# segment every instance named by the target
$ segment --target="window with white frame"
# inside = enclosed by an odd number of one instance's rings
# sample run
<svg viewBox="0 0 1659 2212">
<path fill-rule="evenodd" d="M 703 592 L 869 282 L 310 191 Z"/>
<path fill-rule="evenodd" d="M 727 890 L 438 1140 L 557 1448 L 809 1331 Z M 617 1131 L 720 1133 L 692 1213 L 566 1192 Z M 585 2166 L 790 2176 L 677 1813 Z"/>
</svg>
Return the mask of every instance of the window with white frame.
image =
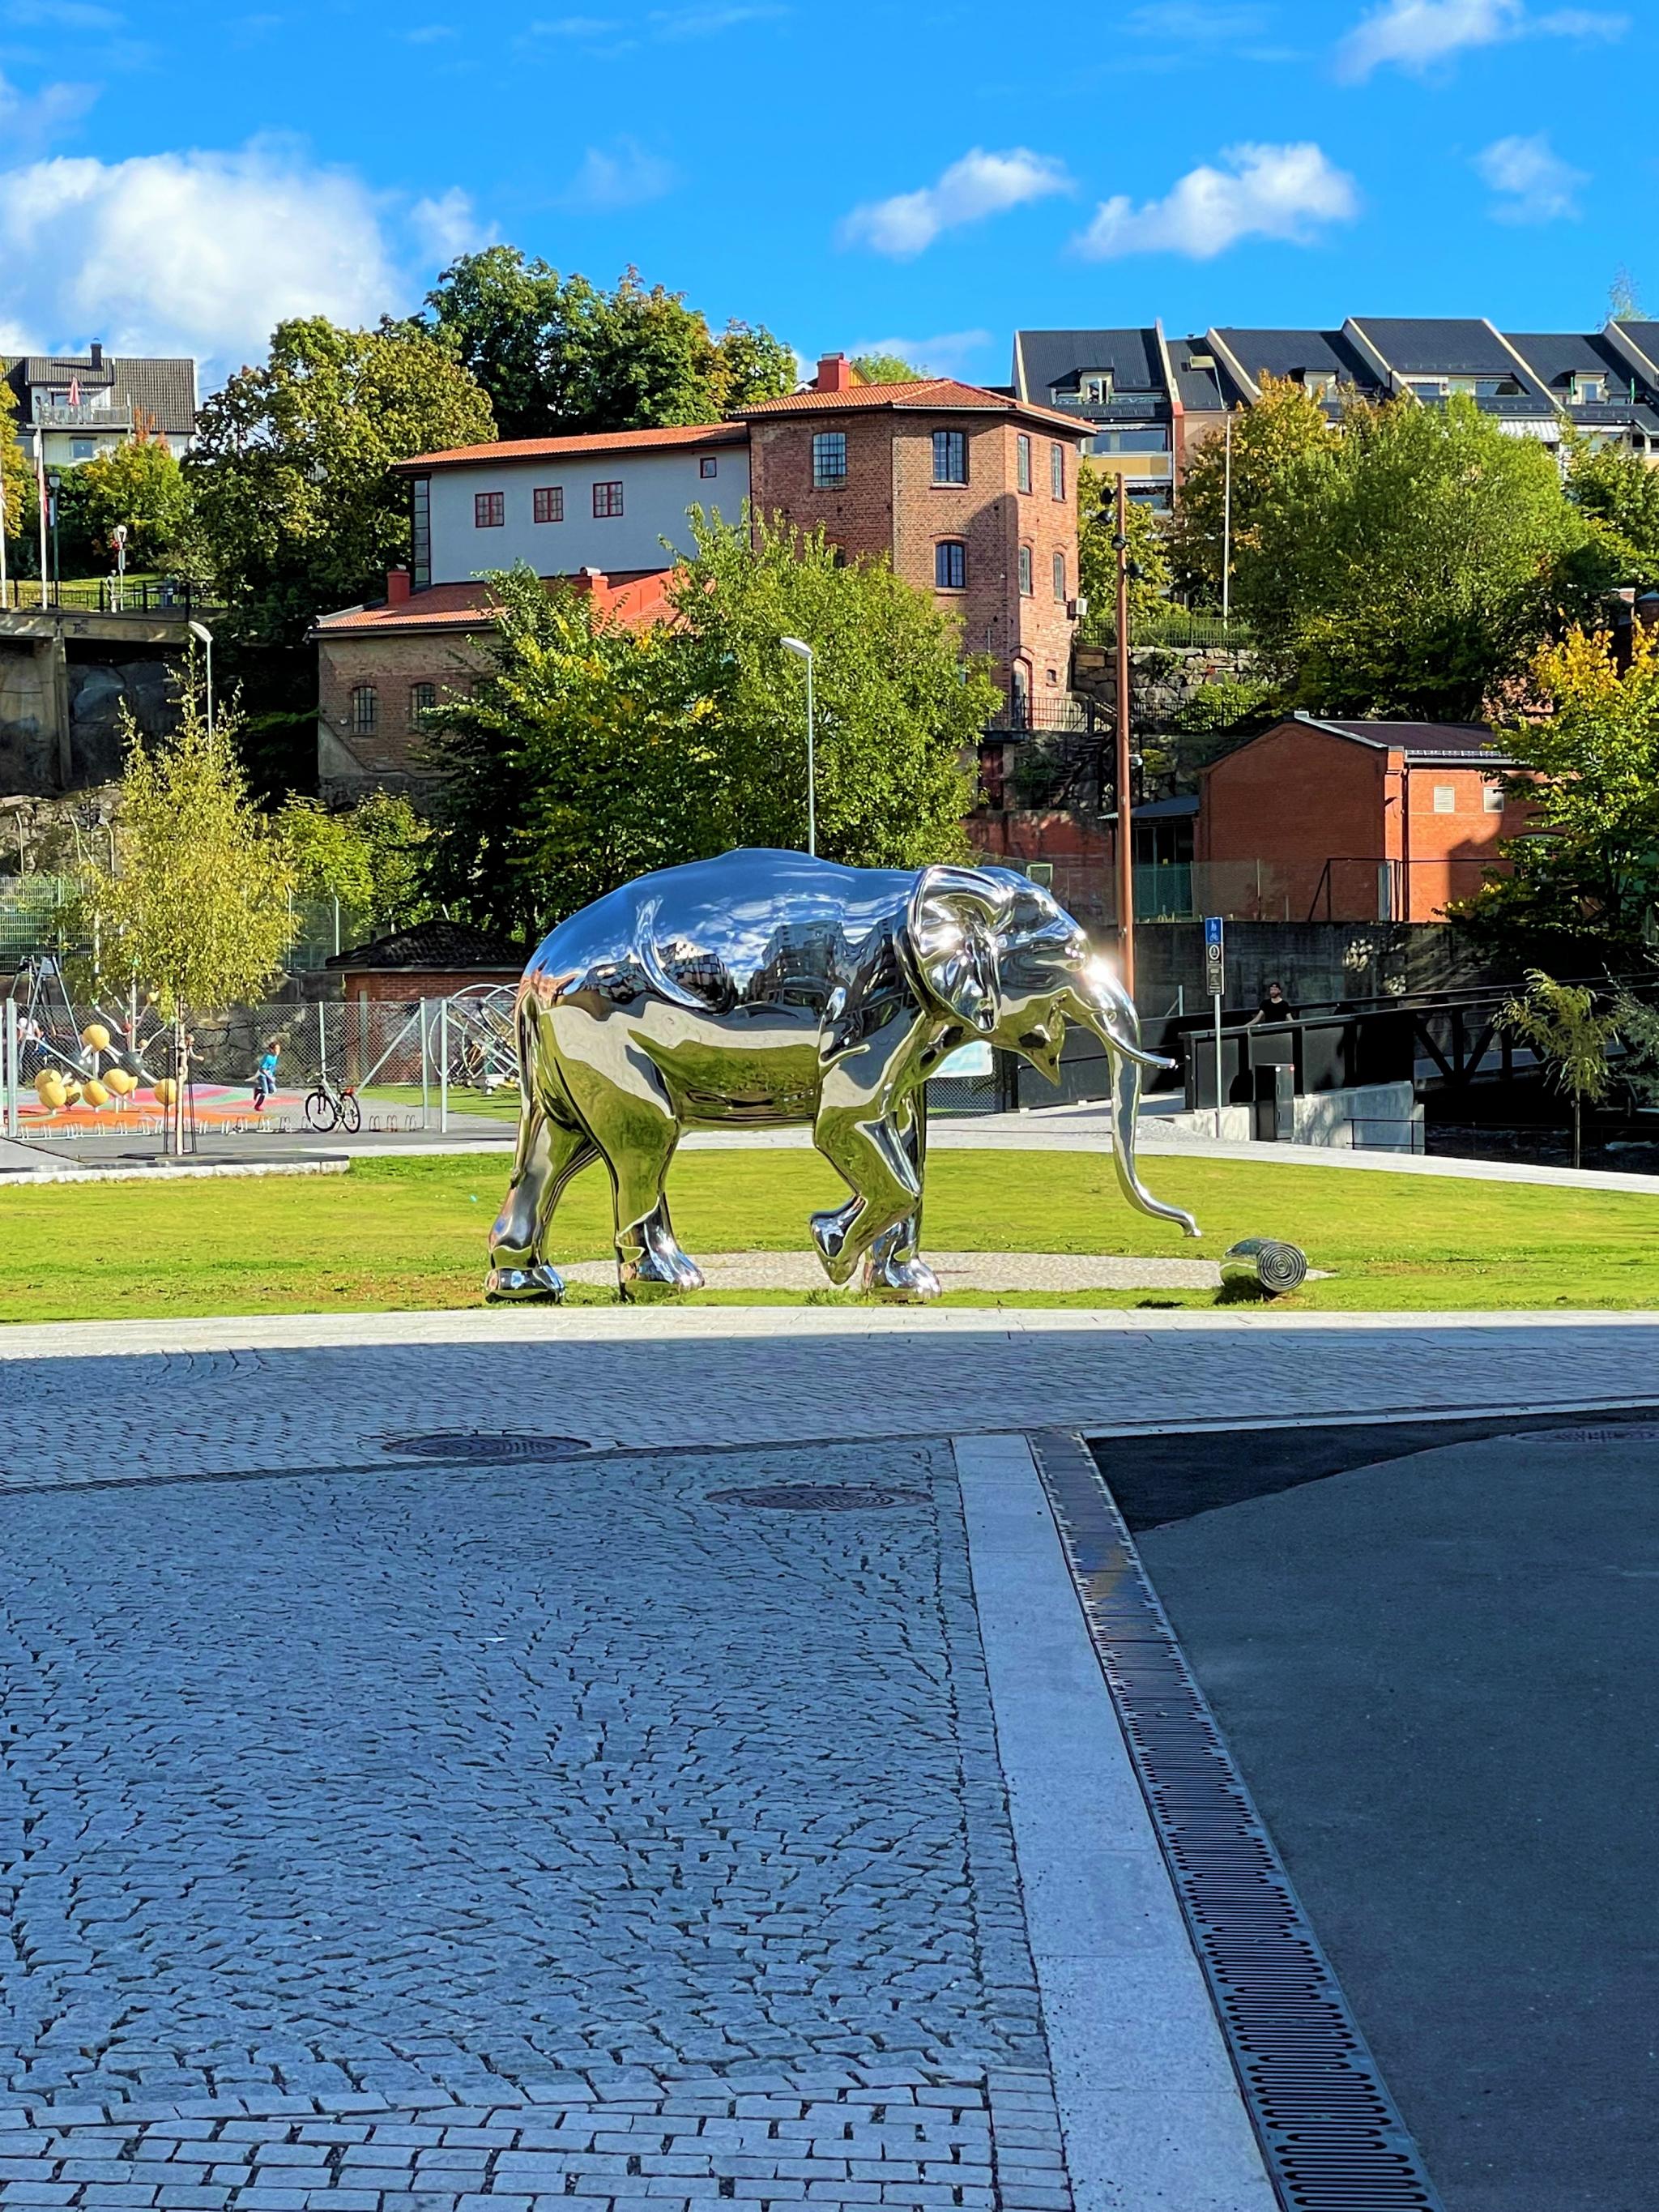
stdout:
<svg viewBox="0 0 1659 2212">
<path fill-rule="evenodd" d="M 1028 545 L 1022 545 L 1018 551 L 1018 590 L 1022 597 L 1032 597 L 1034 591 L 1032 549 Z"/>
<path fill-rule="evenodd" d="M 1056 501 L 1063 501 L 1066 495 L 1066 460 L 1064 446 L 1056 441 L 1051 443 L 1050 450 L 1051 476 L 1051 495 Z"/>
<path fill-rule="evenodd" d="M 1066 556 L 1063 551 L 1056 551 L 1053 556 L 1052 568 L 1054 597 L 1057 602 L 1064 602 L 1068 599 Z"/>
<path fill-rule="evenodd" d="M 1032 489 L 1033 477 L 1032 467 L 1032 441 L 1029 434 L 1020 433 L 1017 438 L 1017 489 L 1023 494 L 1029 494 Z"/>
<path fill-rule="evenodd" d="M 1488 782 L 1484 786 L 1483 800 L 1484 811 L 1490 814 L 1502 814 L 1504 809 L 1505 795 L 1502 783 Z"/>
<path fill-rule="evenodd" d="M 1456 793 L 1455 786 L 1437 784 L 1432 787 L 1432 811 L 1437 814 L 1454 814 L 1456 811 Z"/>
</svg>

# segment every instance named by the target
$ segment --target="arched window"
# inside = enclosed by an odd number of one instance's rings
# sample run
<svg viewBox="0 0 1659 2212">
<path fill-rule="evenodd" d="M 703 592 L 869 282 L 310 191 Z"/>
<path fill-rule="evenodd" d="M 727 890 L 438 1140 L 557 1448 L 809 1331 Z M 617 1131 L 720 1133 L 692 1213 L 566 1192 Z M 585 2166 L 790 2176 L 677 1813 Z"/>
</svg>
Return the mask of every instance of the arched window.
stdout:
<svg viewBox="0 0 1659 2212">
<path fill-rule="evenodd" d="M 1053 556 L 1053 590 L 1055 601 L 1064 602 L 1068 598 L 1066 557 L 1063 551 L 1056 551 Z"/>
<path fill-rule="evenodd" d="M 349 700 L 349 730 L 353 735 L 373 736 L 378 729 L 378 691 L 373 684 L 364 684 L 353 688 Z"/>
<path fill-rule="evenodd" d="M 1018 593 L 1024 597 L 1032 596 L 1034 592 L 1032 550 L 1029 545 L 1022 545 L 1018 551 Z"/>
<path fill-rule="evenodd" d="M 937 543 L 935 549 L 935 587 L 942 591 L 962 591 L 967 587 L 967 546 L 961 540 L 944 540 Z"/>
<path fill-rule="evenodd" d="M 1028 728 L 1030 720 L 1030 680 L 1028 670 L 1023 662 L 1015 662 L 1012 670 L 1010 703 L 1010 720 L 1012 727 L 1018 730 Z"/>
</svg>

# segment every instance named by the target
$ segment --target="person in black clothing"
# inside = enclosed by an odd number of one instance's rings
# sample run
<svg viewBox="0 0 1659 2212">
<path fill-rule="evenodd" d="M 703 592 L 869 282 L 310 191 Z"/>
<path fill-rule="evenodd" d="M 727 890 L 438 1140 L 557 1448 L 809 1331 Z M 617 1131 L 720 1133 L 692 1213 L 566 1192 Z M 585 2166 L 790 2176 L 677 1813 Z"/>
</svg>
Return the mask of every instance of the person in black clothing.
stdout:
<svg viewBox="0 0 1659 2212">
<path fill-rule="evenodd" d="M 1288 1023 L 1295 1018 L 1295 1010 L 1285 997 L 1281 986 L 1276 980 L 1269 982 L 1264 990 L 1252 1024 Z"/>
</svg>

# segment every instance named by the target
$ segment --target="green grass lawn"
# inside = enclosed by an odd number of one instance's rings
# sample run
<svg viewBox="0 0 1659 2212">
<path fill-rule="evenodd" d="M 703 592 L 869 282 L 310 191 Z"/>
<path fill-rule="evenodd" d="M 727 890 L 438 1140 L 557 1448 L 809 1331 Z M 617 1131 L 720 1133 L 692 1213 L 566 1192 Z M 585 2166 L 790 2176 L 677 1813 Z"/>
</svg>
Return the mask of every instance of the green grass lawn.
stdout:
<svg viewBox="0 0 1659 2212">
<path fill-rule="evenodd" d="M 1155 1157 L 1146 1172 L 1158 1195 L 1191 1206 L 1206 1231 L 1201 1244 L 1127 1210 L 1117 1195 L 1108 1157 L 1088 1153 L 950 1151 L 930 1161 L 926 1243 L 936 1249 L 1218 1256 L 1238 1236 L 1268 1233 L 1298 1243 L 1334 1277 L 1280 1303 L 1285 1310 L 1649 1307 L 1659 1304 L 1659 1200 L 1601 1191 Z M 506 1182 L 505 1158 L 361 1160 L 344 1176 L 42 1188 L 0 1183 L 0 1321 L 466 1307 L 480 1303 L 485 1237 Z M 811 1152 L 759 1151 L 684 1153 L 670 1185 L 678 1231 L 690 1252 L 806 1248 L 805 1216 L 842 1194 L 833 1173 Z M 560 1210 L 556 1260 L 599 1259 L 609 1253 L 609 1187 L 592 1170 L 574 1183 Z M 974 1305 L 1206 1307 L 1212 1291 L 952 1296 L 948 1303 Z M 743 1302 L 799 1302 L 787 1293 L 753 1294 Z M 572 1298 L 593 1303 L 611 1294 L 577 1289 Z"/>
</svg>

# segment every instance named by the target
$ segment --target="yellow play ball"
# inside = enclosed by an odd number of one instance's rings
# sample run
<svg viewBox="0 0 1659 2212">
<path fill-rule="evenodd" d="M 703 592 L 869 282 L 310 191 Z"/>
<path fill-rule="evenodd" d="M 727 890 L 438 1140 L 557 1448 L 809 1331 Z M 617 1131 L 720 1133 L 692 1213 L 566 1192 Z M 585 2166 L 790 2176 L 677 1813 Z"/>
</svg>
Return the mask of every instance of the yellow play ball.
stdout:
<svg viewBox="0 0 1659 2212">
<path fill-rule="evenodd" d="M 95 1052 L 103 1052 L 109 1048 L 111 1040 L 109 1030 L 101 1024 L 93 1023 L 88 1024 L 81 1033 L 82 1042 L 90 1049 Z"/>
<path fill-rule="evenodd" d="M 84 1084 L 82 1093 L 83 1103 L 94 1109 L 100 1109 L 109 1103 L 111 1094 L 104 1084 L 99 1081 L 89 1079 Z"/>
<path fill-rule="evenodd" d="M 82 1085 L 78 1080 L 71 1078 L 65 1082 L 64 1086 L 65 1097 L 68 1103 L 73 1105 L 79 1103 L 82 1097 Z"/>
<path fill-rule="evenodd" d="M 156 1103 L 165 1106 L 173 1104 L 178 1096 L 178 1086 L 174 1079 L 164 1077 L 157 1080 L 153 1090 Z"/>
<path fill-rule="evenodd" d="M 137 1088 L 137 1079 L 129 1070 L 117 1066 L 108 1070 L 102 1079 L 108 1090 L 118 1097 L 127 1097 Z"/>
<path fill-rule="evenodd" d="M 55 1070 L 43 1069 L 34 1079 L 34 1089 L 40 1103 L 52 1112 L 61 1109 L 66 1102 L 66 1090 L 62 1078 Z"/>
</svg>

